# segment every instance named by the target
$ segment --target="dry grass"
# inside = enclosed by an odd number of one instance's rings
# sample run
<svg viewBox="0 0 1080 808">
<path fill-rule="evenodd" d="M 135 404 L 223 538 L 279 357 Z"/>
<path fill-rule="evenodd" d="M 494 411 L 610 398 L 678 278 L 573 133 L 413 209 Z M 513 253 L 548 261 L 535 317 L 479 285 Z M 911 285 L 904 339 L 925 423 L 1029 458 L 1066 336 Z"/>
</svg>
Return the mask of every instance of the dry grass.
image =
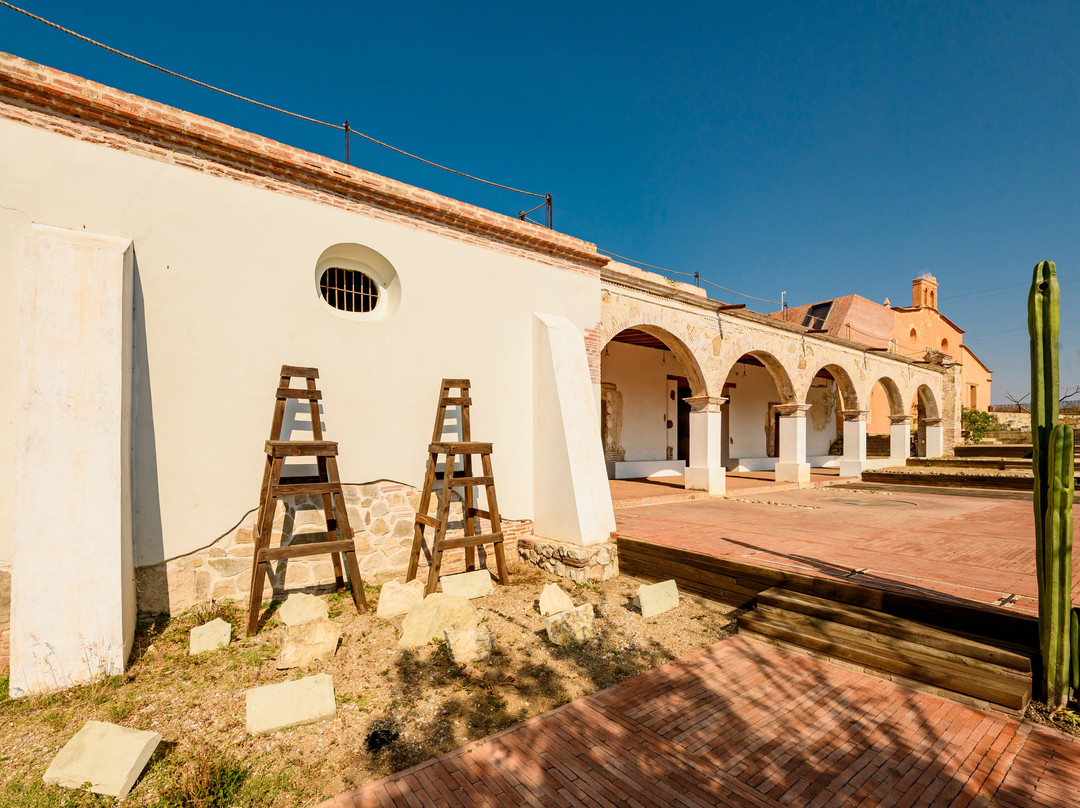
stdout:
<svg viewBox="0 0 1080 808">
<path fill-rule="evenodd" d="M 583 587 L 560 581 L 578 605 L 590 601 L 596 608 L 600 637 L 582 648 L 564 649 L 549 644 L 534 603 L 544 585 L 557 578 L 525 566 L 512 573 L 512 584 L 475 603 L 495 639 L 495 654 L 488 666 L 466 671 L 452 664 L 444 644 L 434 642 L 414 653 L 396 650 L 402 618 L 379 620 L 372 614 L 356 615 L 345 592 L 329 595 L 331 617 L 342 626 L 342 643 L 333 659 L 305 671 L 277 671 L 274 662 L 283 634 L 272 607 L 258 636 L 243 638 L 240 609 L 226 603 L 173 618 L 143 618 L 127 674 L 59 694 L 0 702 L 0 804 L 32 807 L 112 805 L 115 801 L 43 785 L 41 776 L 57 750 L 90 718 L 160 732 L 166 740 L 124 805 L 169 808 L 236 806 L 291 808 L 308 805 L 419 762 L 715 642 L 734 631 L 732 608 L 684 597 L 679 609 L 646 621 L 629 603 L 639 582 L 623 578 Z M 247 689 L 319 672 L 332 674 L 339 706 L 336 719 L 254 738 L 246 735 L 244 694 Z M 235 641 L 227 648 L 193 657 L 187 656 L 188 630 L 218 616 L 233 624 Z M 369 599 L 374 607 L 378 590 L 371 589 Z"/>
</svg>

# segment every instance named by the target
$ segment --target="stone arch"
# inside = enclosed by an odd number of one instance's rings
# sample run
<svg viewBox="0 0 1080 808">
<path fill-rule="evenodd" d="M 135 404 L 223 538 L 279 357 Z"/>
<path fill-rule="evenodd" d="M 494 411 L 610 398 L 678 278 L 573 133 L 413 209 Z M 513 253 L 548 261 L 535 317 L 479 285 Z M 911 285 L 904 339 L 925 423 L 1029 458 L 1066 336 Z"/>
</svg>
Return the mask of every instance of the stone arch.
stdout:
<svg viewBox="0 0 1080 808">
<path fill-rule="evenodd" d="M 890 411 L 890 415 L 895 416 L 907 415 L 907 411 L 905 406 L 904 399 L 896 382 L 890 376 L 884 375 L 874 381 L 870 389 L 872 394 L 874 386 L 880 384 L 885 392 Z"/>
<path fill-rule="evenodd" d="M 916 392 L 918 398 L 919 408 L 922 412 L 925 419 L 940 419 L 940 413 L 936 397 L 930 387 L 925 384 L 920 384 Z"/>
<path fill-rule="evenodd" d="M 806 382 L 806 387 L 801 397 L 803 403 L 808 403 L 808 398 L 813 381 L 817 374 L 822 370 L 828 371 L 835 381 L 841 397 L 844 410 L 860 410 L 860 399 L 853 380 L 849 372 L 840 365 L 833 363 L 825 363 L 814 372 Z"/>
<path fill-rule="evenodd" d="M 740 359 L 746 356 L 751 356 L 762 363 L 772 378 L 777 390 L 786 405 L 800 403 L 801 399 L 797 394 L 790 374 L 781 361 L 768 351 L 751 349 L 738 354 L 730 363 L 721 377 L 725 381 Z"/>
<path fill-rule="evenodd" d="M 612 323 L 604 323 L 601 333 L 600 347 L 601 351 L 620 333 L 629 329 L 636 329 L 657 338 L 671 351 L 684 367 L 694 396 L 710 395 L 704 373 L 693 349 L 664 324 L 653 322 L 653 318 L 645 316 L 638 318 L 628 318 Z"/>
</svg>

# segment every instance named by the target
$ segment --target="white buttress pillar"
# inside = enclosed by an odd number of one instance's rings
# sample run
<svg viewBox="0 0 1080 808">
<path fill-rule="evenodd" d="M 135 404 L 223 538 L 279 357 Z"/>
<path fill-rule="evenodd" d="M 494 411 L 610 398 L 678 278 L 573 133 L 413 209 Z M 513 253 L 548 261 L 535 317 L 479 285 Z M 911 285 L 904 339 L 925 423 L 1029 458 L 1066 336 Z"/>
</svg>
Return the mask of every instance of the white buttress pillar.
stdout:
<svg viewBox="0 0 1080 808">
<path fill-rule="evenodd" d="M 16 419 L 10 694 L 14 697 L 62 689 L 105 675 L 122 674 L 132 644 L 136 614 L 133 556 L 131 482 L 131 417 L 133 253 L 130 240 L 33 225 L 25 237 L 21 281 Z"/>
<path fill-rule="evenodd" d="M 936 458 L 944 455 L 944 429 L 941 418 L 928 418 L 923 421 L 925 428 L 925 458 Z"/>
<path fill-rule="evenodd" d="M 690 436 L 690 460 L 685 472 L 685 489 L 708 491 L 711 495 L 723 496 L 726 491 L 726 470 L 723 464 L 723 451 L 722 436 L 723 418 L 721 409 L 727 399 L 723 397 L 696 396 L 685 399 L 691 406 L 689 418 Z"/>
<path fill-rule="evenodd" d="M 866 452 L 867 442 L 866 421 L 868 410 L 844 410 L 842 414 L 844 418 L 843 429 L 843 454 L 839 468 L 839 476 L 846 477 L 859 477 L 866 466 Z"/>
<path fill-rule="evenodd" d="M 897 416 L 890 416 L 891 423 L 890 432 L 890 459 L 895 460 L 905 460 L 910 457 L 911 436 L 911 415 L 901 415 Z"/>
<path fill-rule="evenodd" d="M 801 484 L 808 484 L 810 480 L 810 466 L 806 459 L 806 413 L 811 405 L 803 404 L 789 404 L 778 406 L 780 432 L 779 437 L 779 460 L 776 465 L 775 478 L 776 482 L 795 482 Z"/>
</svg>

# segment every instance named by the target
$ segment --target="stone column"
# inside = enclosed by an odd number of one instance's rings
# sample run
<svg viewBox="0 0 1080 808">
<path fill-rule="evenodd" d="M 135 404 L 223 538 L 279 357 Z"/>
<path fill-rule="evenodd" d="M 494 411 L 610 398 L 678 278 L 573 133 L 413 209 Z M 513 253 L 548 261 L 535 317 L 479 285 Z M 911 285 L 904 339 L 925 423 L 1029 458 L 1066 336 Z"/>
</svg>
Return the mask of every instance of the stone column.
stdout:
<svg viewBox="0 0 1080 808">
<path fill-rule="evenodd" d="M 63 689 L 100 677 L 122 673 L 133 641 L 136 612 L 134 580 L 131 483 L 131 405 L 133 301 L 133 253 L 130 240 L 36 225 L 29 229 L 24 242 L 17 379 L 11 623 L 11 673 L 9 689 L 12 697 Z"/>
<path fill-rule="evenodd" d="M 685 473 L 685 489 L 708 491 L 711 495 L 722 496 L 726 491 L 726 471 L 722 459 L 722 405 L 728 401 L 725 397 L 695 396 L 684 399 L 692 406 L 689 417 L 690 437 L 690 460 Z"/>
<path fill-rule="evenodd" d="M 808 484 L 810 479 L 810 466 L 806 458 L 806 413 L 811 406 L 807 404 L 784 404 L 776 408 L 780 416 L 779 459 L 775 469 L 775 481 L 780 482 L 796 482 L 800 484 Z"/>
<path fill-rule="evenodd" d="M 911 415 L 895 415 L 890 417 L 891 422 L 890 435 L 890 457 L 895 460 L 900 459 L 906 460 L 910 455 Z"/>
<path fill-rule="evenodd" d="M 839 468 L 839 475 L 846 477 L 859 477 L 866 466 L 866 448 L 867 444 L 866 421 L 869 410 L 846 410 L 842 411 L 844 419 L 843 430 L 843 446 L 844 452 Z"/>
<path fill-rule="evenodd" d="M 944 428 L 942 418 L 928 418 L 923 420 L 923 424 L 925 428 L 925 458 L 934 458 L 943 456 L 944 452 Z"/>
</svg>

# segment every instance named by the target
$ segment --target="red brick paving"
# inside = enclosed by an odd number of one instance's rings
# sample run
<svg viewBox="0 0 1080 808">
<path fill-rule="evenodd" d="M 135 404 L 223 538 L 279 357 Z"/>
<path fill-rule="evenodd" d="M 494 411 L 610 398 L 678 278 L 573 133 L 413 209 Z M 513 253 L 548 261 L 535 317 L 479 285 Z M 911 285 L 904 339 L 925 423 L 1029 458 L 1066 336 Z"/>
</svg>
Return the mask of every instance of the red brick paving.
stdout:
<svg viewBox="0 0 1080 808">
<path fill-rule="evenodd" d="M 998 498 L 984 498 L 917 493 L 887 494 L 829 488 L 765 494 L 749 498 L 781 504 L 724 499 L 710 499 L 616 510 L 618 533 L 640 539 L 811 574 L 849 576 L 852 581 L 866 581 L 923 589 L 989 604 L 1014 596 L 1005 607 L 1029 614 L 1037 614 L 1032 507 L 1029 502 Z M 1074 555 L 1073 602 L 1080 604 L 1080 556 Z M 859 506 L 834 502 L 837 497 L 877 503 L 896 502 L 898 506 L 877 505 Z"/>
<path fill-rule="evenodd" d="M 791 652 L 735 637 L 447 754 L 324 803 L 324 808 L 374 808 L 378 806 L 641 806 L 750 806 L 757 808 L 784 806 L 1028 806 L 1043 808 L 1080 805 L 1080 741 L 1057 732 L 993 715 Z"/>
</svg>

